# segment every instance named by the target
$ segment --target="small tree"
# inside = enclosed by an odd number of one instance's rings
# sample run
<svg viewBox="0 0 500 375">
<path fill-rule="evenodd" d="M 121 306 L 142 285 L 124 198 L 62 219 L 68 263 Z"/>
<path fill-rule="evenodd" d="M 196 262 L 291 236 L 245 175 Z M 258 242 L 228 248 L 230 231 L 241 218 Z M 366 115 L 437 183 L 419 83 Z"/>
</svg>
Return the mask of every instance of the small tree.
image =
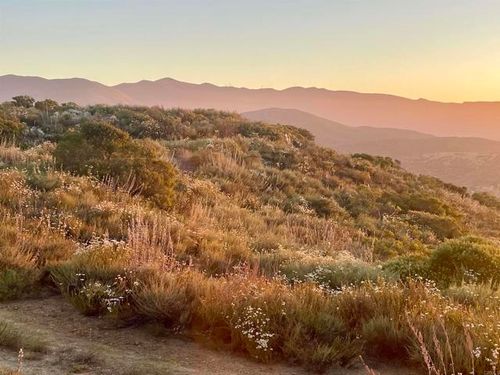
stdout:
<svg viewBox="0 0 500 375">
<path fill-rule="evenodd" d="M 30 108 L 34 106 L 35 100 L 33 97 L 26 95 L 22 95 L 18 96 L 12 97 L 14 105 L 18 106 L 19 107 Z"/>
</svg>

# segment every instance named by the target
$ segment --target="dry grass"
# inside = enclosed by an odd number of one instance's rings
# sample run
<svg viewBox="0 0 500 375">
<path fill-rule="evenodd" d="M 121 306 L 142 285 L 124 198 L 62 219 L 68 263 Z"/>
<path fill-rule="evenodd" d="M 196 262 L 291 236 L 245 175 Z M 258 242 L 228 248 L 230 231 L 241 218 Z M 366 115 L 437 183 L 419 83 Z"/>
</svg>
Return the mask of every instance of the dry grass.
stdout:
<svg viewBox="0 0 500 375">
<path fill-rule="evenodd" d="M 24 332 L 10 322 L 0 321 L 0 347 L 15 351 L 17 352 L 22 349 L 31 351 L 36 352 L 44 352 L 48 349 L 48 344 L 44 341 L 35 335 Z"/>
<path fill-rule="evenodd" d="M 175 221 L 166 217 L 154 216 L 153 220 L 148 220 L 143 216 L 136 216 L 130 220 L 127 233 L 127 247 L 130 253 L 129 264 L 130 267 L 136 269 L 140 267 L 148 267 L 155 266 L 165 271 L 169 271 L 176 267 L 177 263 L 174 256 L 174 245 L 172 237 L 172 230 L 176 225 Z"/>
<path fill-rule="evenodd" d="M 28 164 L 40 166 L 46 166 L 53 165 L 53 158 L 51 154 L 54 147 L 54 145 L 50 143 L 44 143 L 25 151 L 15 144 L 11 142 L 4 141 L 0 141 L 0 163 L 3 163 L 8 166 L 22 166 Z"/>
</svg>

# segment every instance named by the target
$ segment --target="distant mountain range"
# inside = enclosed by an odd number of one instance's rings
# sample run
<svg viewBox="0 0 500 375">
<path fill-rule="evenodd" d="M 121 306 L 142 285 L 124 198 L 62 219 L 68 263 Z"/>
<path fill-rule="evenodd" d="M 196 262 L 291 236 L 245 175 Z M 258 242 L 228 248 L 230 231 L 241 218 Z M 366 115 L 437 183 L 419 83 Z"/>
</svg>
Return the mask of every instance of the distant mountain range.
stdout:
<svg viewBox="0 0 500 375">
<path fill-rule="evenodd" d="M 253 89 L 217 86 L 210 84 L 195 84 L 182 82 L 167 78 L 154 81 L 142 81 L 134 83 L 124 83 L 114 86 L 107 86 L 100 83 L 78 78 L 68 79 L 49 79 L 11 75 L 0 76 L 0 101 L 8 100 L 14 95 L 29 94 L 38 99 L 51 98 L 61 102 L 72 101 L 82 105 L 93 104 L 120 104 L 191 108 L 212 108 L 240 112 L 253 111 L 271 107 L 280 108 L 291 108 L 307 112 L 326 119 L 356 126 L 406 129 L 441 136 L 455 136 L 478 137 L 500 140 L 500 102 L 441 103 L 422 99 L 414 100 L 396 96 L 381 94 L 369 94 L 346 91 L 333 91 L 324 89 L 295 87 L 282 90 L 268 89 Z"/>
<path fill-rule="evenodd" d="M 271 108 L 241 114 L 251 120 L 293 125 L 307 129 L 314 135 L 318 144 L 332 148 L 345 153 L 366 153 L 376 155 L 389 156 L 402 162 L 403 166 L 412 172 L 434 176 L 446 181 L 462 186 L 466 186 L 474 191 L 487 191 L 500 196 L 500 142 L 481 138 L 439 137 L 413 131 L 397 129 L 365 127 L 351 127 L 294 109 Z"/>
</svg>

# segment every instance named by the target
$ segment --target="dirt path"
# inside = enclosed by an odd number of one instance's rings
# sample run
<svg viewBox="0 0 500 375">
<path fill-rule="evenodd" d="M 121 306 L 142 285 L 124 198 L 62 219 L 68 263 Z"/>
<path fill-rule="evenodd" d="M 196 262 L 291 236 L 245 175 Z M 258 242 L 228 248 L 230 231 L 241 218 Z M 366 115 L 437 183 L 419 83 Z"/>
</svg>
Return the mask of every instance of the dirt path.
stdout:
<svg viewBox="0 0 500 375">
<path fill-rule="evenodd" d="M 264 365 L 229 353 L 210 350 L 192 341 L 176 338 L 156 337 L 142 328 L 124 328 L 118 329 L 105 319 L 86 317 L 79 314 L 62 297 L 52 297 L 42 300 L 30 300 L 18 301 L 0 305 L 0 319 L 13 323 L 20 331 L 43 338 L 49 343 L 48 353 L 26 357 L 23 366 L 23 375 L 64 375 L 68 374 L 111 375 L 215 374 L 220 375 L 238 374 L 245 375 L 301 375 L 309 373 L 303 369 L 281 365 Z M 17 352 L 0 350 L 0 368 L 5 367 L 15 368 L 17 364 Z M 360 375 L 366 373 L 361 369 L 353 370 L 332 370 L 331 374 Z M 381 369 L 383 374 L 409 374 L 393 369 Z"/>
</svg>

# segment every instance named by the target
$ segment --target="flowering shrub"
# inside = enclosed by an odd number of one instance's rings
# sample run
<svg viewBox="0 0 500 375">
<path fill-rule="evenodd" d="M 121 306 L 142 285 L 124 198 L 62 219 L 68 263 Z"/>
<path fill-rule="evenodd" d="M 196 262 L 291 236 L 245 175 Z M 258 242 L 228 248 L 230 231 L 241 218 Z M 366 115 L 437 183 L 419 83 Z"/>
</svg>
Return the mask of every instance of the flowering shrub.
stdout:
<svg viewBox="0 0 500 375">
<path fill-rule="evenodd" d="M 119 274 L 111 281 L 107 282 L 97 280 L 89 279 L 85 273 L 74 273 L 73 284 L 66 285 L 67 290 L 67 294 L 71 303 L 80 311 L 86 315 L 98 315 L 112 313 L 119 315 L 122 311 L 130 307 L 130 298 L 133 288 L 138 286 L 138 281 L 131 281 L 130 273 L 125 272 L 123 276 Z"/>
<path fill-rule="evenodd" d="M 269 341 L 276 335 L 270 331 L 270 319 L 260 307 L 253 307 L 249 304 L 240 312 L 233 312 L 233 321 L 232 326 L 236 331 L 240 333 L 249 352 L 254 354 L 257 358 L 262 357 L 269 351 L 274 351 Z"/>
</svg>

